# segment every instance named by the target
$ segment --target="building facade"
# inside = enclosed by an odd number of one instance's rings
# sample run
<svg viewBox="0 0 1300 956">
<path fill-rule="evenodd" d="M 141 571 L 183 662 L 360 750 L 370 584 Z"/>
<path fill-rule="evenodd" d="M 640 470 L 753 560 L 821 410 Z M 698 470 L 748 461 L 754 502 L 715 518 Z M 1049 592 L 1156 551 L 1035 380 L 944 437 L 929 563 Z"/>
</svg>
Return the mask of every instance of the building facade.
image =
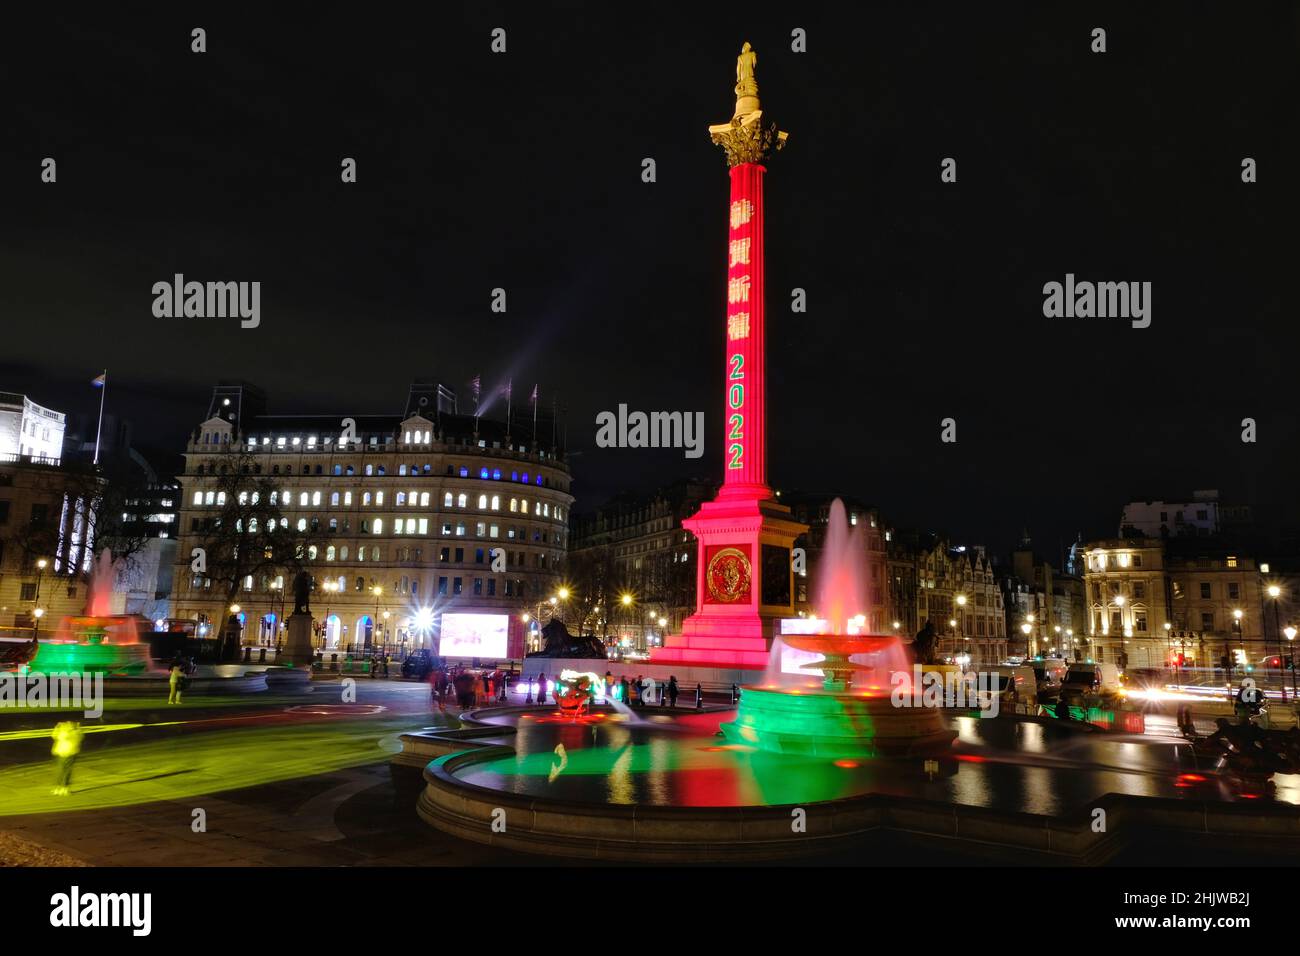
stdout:
<svg viewBox="0 0 1300 956">
<path fill-rule="evenodd" d="M 38 631 L 48 634 L 64 617 L 84 614 L 86 609 L 88 576 L 94 562 L 94 518 L 101 481 L 93 469 L 43 456 L 6 456 L 0 459 L 0 637 L 29 638 Z"/>
<path fill-rule="evenodd" d="M 573 590 L 574 623 L 585 632 L 599 634 L 619 654 L 640 655 L 661 644 L 664 635 L 675 632 L 695 607 L 696 539 L 681 523 L 717 492 L 717 481 L 687 478 L 645 495 L 626 494 L 615 497 L 596 511 L 574 518 L 567 581 Z"/>
<path fill-rule="evenodd" d="M 950 546 L 945 542 L 919 555 L 918 561 L 918 619 L 932 623 L 946 639 L 940 646 L 948 648 L 948 656 L 967 658 L 972 666 L 1001 663 L 1008 655 L 1007 625 L 1001 590 L 993 568 L 982 546 Z"/>
<path fill-rule="evenodd" d="M 1262 579 L 1255 560 L 1228 543 L 1187 535 L 1183 540 L 1142 537 L 1113 539 L 1089 543 L 1084 549 L 1086 598 L 1090 612 L 1089 641 L 1095 659 L 1137 669 L 1163 669 L 1176 657 L 1188 666 L 1218 667 L 1225 657 L 1234 664 L 1253 664 L 1276 649 L 1266 641 Z"/>
<path fill-rule="evenodd" d="M 62 458 L 66 417 L 64 413 L 43 407 L 22 394 L 0 391 L 0 459 L 21 457 L 58 462 Z"/>
<path fill-rule="evenodd" d="M 233 495 L 246 505 L 240 481 L 268 490 L 274 520 L 301 541 L 296 561 L 310 576 L 318 646 L 327 651 L 382 646 L 399 648 L 429 647 L 450 656 L 517 657 L 523 653 L 523 615 L 554 593 L 566 544 L 571 479 L 562 449 L 537 443 L 528 424 L 509 429 L 507 423 L 457 413 L 454 391 L 435 383 L 415 383 L 402 414 L 330 416 L 266 415 L 260 391 L 243 384 L 218 384 L 207 414 L 186 448 L 184 473 L 179 478 L 178 556 L 173 589 L 174 616 L 209 625 L 235 618 L 244 644 L 279 641 L 291 603 L 295 566 L 267 567 L 236 581 L 219 581 L 195 569 L 194 550 L 209 547 Z M 508 627 L 508 649 L 500 649 L 498 629 Z M 483 655 L 467 653 L 481 643 Z"/>
</svg>

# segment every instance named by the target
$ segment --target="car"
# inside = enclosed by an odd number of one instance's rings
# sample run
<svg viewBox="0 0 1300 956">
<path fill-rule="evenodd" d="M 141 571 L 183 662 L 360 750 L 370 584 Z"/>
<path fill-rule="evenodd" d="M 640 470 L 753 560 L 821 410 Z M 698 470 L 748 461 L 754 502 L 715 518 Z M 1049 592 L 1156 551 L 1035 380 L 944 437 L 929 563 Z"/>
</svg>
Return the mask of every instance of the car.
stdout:
<svg viewBox="0 0 1300 956">
<path fill-rule="evenodd" d="M 413 678 L 421 680 L 425 679 L 434 667 L 434 660 L 431 650 L 427 648 L 418 648 L 410 652 L 402 664 L 401 672 L 403 677 Z"/>
</svg>

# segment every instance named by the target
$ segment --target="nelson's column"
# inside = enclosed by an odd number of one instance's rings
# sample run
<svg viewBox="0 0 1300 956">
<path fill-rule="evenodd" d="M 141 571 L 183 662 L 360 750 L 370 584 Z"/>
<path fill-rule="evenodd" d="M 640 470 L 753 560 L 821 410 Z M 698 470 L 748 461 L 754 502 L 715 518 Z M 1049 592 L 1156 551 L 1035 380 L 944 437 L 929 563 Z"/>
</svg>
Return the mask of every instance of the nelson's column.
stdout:
<svg viewBox="0 0 1300 956">
<path fill-rule="evenodd" d="M 790 510 L 776 500 L 766 481 L 765 382 L 764 163 L 785 144 L 787 133 L 764 121 L 755 74 L 757 55 L 746 42 L 737 60 L 734 115 L 729 122 L 709 127 L 712 141 L 724 149 L 730 176 L 723 388 L 724 404 L 724 481 L 716 497 L 682 524 L 698 538 L 697 610 L 683 622 L 681 634 L 667 637 L 663 647 L 652 650 L 652 662 L 698 664 L 762 669 L 766 666 L 776 620 L 793 615 L 791 556 L 793 541 L 808 527 L 791 519 Z"/>
</svg>

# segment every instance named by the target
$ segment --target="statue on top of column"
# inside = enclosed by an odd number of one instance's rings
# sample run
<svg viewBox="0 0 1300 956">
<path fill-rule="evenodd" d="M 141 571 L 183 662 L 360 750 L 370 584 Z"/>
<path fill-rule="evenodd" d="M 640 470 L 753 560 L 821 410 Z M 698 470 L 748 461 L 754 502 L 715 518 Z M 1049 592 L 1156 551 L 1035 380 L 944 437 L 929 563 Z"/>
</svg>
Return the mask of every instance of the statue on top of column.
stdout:
<svg viewBox="0 0 1300 956">
<path fill-rule="evenodd" d="M 758 95 L 758 88 L 755 76 L 755 70 L 757 59 L 757 55 L 753 50 L 750 43 L 746 41 L 742 46 L 742 50 L 737 59 L 736 73 L 737 81 L 735 92 L 738 97 Z"/>
</svg>

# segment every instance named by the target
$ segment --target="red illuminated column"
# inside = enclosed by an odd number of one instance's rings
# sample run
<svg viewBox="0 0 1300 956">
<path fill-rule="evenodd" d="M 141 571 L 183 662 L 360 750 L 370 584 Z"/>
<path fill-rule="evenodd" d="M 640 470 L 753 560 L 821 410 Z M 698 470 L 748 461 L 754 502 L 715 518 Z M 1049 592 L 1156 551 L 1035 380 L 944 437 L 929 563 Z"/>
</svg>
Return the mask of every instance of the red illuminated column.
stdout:
<svg viewBox="0 0 1300 956">
<path fill-rule="evenodd" d="M 766 481 L 765 402 L 765 297 L 763 180 L 766 170 L 760 163 L 746 162 L 730 167 L 730 194 L 727 260 L 726 357 L 724 376 L 724 484 L 719 497 L 742 497 L 762 500 L 771 497 Z"/>
</svg>

